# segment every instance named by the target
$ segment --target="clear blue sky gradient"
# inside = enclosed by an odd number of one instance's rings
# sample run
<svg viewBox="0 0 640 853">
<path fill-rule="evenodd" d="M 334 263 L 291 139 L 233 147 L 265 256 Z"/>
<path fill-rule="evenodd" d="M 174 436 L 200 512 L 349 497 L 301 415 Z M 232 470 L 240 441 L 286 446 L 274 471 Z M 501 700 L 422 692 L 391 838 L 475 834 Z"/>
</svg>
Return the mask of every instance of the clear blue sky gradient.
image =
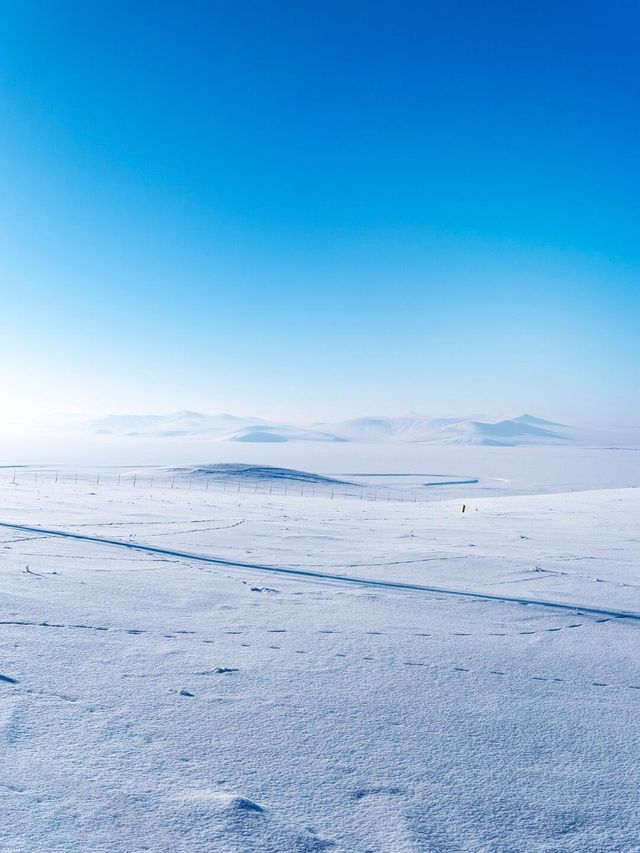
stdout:
<svg viewBox="0 0 640 853">
<path fill-rule="evenodd" d="M 0 214 L 1 280 L 0 392 L 3 406 L 29 411 L 164 411 L 186 408 L 308 420 L 370 413 L 521 412 L 574 420 L 639 422 L 640 294 L 640 6 L 634 2 L 455 2 L 220 2 L 43 2 L 0 0 Z"/>
</svg>

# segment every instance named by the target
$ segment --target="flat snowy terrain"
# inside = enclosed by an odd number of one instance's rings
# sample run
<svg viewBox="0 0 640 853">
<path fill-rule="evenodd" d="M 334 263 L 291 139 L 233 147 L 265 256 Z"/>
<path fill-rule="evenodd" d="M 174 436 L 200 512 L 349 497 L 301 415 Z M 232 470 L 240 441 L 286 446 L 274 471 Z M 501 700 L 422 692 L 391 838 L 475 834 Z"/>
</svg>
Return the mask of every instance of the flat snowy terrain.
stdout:
<svg viewBox="0 0 640 853">
<path fill-rule="evenodd" d="M 631 488 L 538 495 L 485 497 L 437 502 L 379 501 L 197 489 L 2 479 L 0 486 L 0 656 L 0 849 L 5 853 L 76 851 L 238 853 L 461 851 L 640 851 L 640 490 Z"/>
</svg>

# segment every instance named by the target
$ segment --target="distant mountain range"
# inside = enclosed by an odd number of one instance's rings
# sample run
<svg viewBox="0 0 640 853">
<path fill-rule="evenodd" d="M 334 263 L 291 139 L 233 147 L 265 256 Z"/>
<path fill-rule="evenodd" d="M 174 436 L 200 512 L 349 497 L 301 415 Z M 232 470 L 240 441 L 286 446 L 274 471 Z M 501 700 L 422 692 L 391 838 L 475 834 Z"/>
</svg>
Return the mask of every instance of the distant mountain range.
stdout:
<svg viewBox="0 0 640 853">
<path fill-rule="evenodd" d="M 294 425 L 226 414 L 208 415 L 190 410 L 166 415 L 112 415 L 96 419 L 83 425 L 83 429 L 94 434 L 125 437 L 184 438 L 245 443 L 330 442 L 409 443 L 498 446 L 545 445 L 607 445 L 622 440 L 616 433 L 573 427 L 538 418 L 527 414 L 494 422 L 472 418 L 411 416 L 407 417 L 366 417 L 331 423 L 318 423 L 307 425 Z M 633 441 L 625 436 L 622 441 Z"/>
</svg>

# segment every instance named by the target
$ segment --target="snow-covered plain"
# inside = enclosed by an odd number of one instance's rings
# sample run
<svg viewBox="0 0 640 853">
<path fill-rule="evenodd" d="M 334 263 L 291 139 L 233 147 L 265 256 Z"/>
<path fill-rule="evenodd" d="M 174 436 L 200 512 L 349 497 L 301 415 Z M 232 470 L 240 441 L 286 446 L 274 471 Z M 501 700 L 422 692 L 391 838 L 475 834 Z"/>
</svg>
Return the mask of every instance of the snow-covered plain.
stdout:
<svg viewBox="0 0 640 853">
<path fill-rule="evenodd" d="M 324 497 L 138 486 L 2 479 L 0 483 L 0 522 L 0 555 L 1 601 L 0 726 L 3 755 L 0 767 L 0 849 L 5 853 L 76 851 L 231 851 L 235 853 L 461 851 L 640 851 L 640 577 L 640 488 L 488 497 L 469 489 L 463 514 L 460 499 L 424 502 L 334 500 Z M 218 558 L 228 563 L 201 561 L 175 552 Z"/>
</svg>

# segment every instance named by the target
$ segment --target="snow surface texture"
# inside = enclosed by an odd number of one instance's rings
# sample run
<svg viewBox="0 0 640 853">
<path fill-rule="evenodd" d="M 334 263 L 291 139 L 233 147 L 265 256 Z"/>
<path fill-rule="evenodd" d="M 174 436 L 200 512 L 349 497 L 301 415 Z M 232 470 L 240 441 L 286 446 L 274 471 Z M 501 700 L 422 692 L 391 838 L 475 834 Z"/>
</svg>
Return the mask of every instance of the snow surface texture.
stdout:
<svg viewBox="0 0 640 853">
<path fill-rule="evenodd" d="M 438 418 L 419 416 L 389 418 L 367 417 L 335 423 L 296 426 L 225 414 L 209 415 L 186 411 L 167 415 L 113 415 L 96 419 L 82 426 L 90 433 L 106 436 L 183 438 L 188 437 L 220 441 L 252 443 L 321 442 L 387 442 L 452 444 L 490 446 L 559 445 L 575 444 L 583 446 L 618 444 L 639 444 L 639 431 L 580 429 L 542 419 L 526 414 L 513 418 L 490 422 L 475 418 Z"/>
<path fill-rule="evenodd" d="M 469 499 L 464 514 L 459 501 L 381 502 L 179 489 L 0 479 L 0 522 L 0 555 L 2 586 L 0 689 L 0 808 L 2 853 L 77 851 L 221 851 L 225 853 L 464 851 L 639 851 L 640 638 L 640 489 Z M 444 587 L 449 593 L 391 587 L 392 583 Z M 494 595 L 494 600 L 460 596 L 454 591 Z M 184 552 L 228 562 L 218 564 L 184 556 Z"/>
</svg>

